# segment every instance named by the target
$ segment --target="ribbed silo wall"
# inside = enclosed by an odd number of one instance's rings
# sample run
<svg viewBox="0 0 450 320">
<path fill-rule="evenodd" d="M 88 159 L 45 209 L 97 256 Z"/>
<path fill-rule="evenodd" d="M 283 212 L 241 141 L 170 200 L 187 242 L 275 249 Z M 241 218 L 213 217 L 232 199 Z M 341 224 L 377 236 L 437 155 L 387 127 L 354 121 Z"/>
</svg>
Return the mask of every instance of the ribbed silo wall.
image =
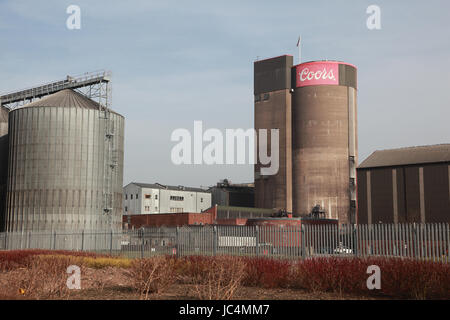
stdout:
<svg viewBox="0 0 450 320">
<path fill-rule="evenodd" d="M 295 66 L 296 85 L 292 98 L 293 138 L 293 207 L 295 213 L 304 214 L 309 213 L 315 205 L 320 205 L 326 212 L 327 218 L 339 219 L 339 223 L 346 223 L 353 222 L 356 208 L 356 174 L 357 154 L 356 125 L 356 68 L 350 65 L 334 62 L 314 62 Z"/>
<path fill-rule="evenodd" d="M 7 178 L 8 168 L 8 115 L 9 109 L 8 109 L 0 105 L 0 232 L 4 231 L 5 225 L 6 203 Z"/>
<path fill-rule="evenodd" d="M 124 119 L 121 115 L 111 112 L 106 120 L 103 111 L 91 108 L 51 107 L 39 106 L 41 107 L 24 107 L 13 110 L 9 113 L 10 135 L 10 163 L 8 177 L 7 216 L 6 223 L 8 231 L 52 230 L 65 231 L 98 230 L 121 230 L 121 213 L 123 175 Z M 104 213 L 106 191 L 114 194 L 111 216 Z M 109 143 L 112 147 L 113 160 L 107 153 Z M 109 131 L 113 131 L 113 137 L 109 138 L 105 135 Z M 90 243 L 85 243 L 83 247 L 88 248 Z"/>
</svg>

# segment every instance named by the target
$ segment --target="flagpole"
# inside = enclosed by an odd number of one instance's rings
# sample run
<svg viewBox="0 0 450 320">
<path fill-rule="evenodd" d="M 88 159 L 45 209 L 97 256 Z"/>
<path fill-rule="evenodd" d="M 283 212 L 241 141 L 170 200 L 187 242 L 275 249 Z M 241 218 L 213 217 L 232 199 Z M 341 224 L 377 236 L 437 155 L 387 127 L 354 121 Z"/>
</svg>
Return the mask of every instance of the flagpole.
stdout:
<svg viewBox="0 0 450 320">
<path fill-rule="evenodd" d="M 298 50 L 298 64 L 302 63 L 301 62 L 301 38 L 299 35 L 297 44 Z"/>
</svg>

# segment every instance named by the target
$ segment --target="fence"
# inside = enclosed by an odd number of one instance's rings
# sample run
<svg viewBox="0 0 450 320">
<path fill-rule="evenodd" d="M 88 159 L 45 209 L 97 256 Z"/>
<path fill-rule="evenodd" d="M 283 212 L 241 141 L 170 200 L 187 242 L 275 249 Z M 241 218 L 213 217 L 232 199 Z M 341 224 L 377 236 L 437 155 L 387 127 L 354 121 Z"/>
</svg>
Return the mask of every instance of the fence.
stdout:
<svg viewBox="0 0 450 320">
<path fill-rule="evenodd" d="M 352 256 L 365 257 L 372 256 L 395 257 L 406 257 L 425 260 L 449 262 L 450 230 L 448 222 L 434 224 L 383 224 L 361 225 L 325 225 L 279 226 L 194 226 L 149 228 L 134 230 L 125 230 L 120 232 L 104 231 L 60 232 L 56 231 L 46 232 L 20 232 L 0 233 L 0 249 L 40 249 L 89 251 L 129 257 L 145 257 L 161 254 L 171 254 L 179 256 L 196 255 L 230 255 L 253 256 L 294 259 L 322 256 Z"/>
</svg>

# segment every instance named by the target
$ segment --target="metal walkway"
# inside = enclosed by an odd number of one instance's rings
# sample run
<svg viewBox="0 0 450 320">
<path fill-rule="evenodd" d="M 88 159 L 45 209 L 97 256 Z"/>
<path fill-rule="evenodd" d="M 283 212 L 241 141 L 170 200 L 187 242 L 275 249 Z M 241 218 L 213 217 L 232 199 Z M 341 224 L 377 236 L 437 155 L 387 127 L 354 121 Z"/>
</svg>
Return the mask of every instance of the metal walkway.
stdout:
<svg viewBox="0 0 450 320">
<path fill-rule="evenodd" d="M 44 96 L 52 94 L 65 89 L 76 89 L 87 88 L 89 92 L 82 92 L 90 98 L 99 98 L 99 103 L 108 108 L 109 102 L 103 91 L 109 91 L 107 90 L 102 90 L 102 85 L 108 85 L 110 81 L 111 72 L 102 70 L 82 74 L 77 76 L 69 76 L 65 79 L 52 82 L 34 87 L 21 90 L 0 95 L 0 106 L 5 106 L 13 109 L 22 104 Z"/>
</svg>

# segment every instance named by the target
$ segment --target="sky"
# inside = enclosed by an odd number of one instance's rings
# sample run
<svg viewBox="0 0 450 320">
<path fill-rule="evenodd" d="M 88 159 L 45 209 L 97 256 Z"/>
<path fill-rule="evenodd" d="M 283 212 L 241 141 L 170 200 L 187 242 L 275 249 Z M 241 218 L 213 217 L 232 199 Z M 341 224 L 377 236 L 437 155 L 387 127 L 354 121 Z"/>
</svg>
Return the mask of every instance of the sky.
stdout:
<svg viewBox="0 0 450 320">
<path fill-rule="evenodd" d="M 132 181 L 203 187 L 210 186 L 225 178 L 237 183 L 253 181 L 253 165 L 174 165 L 171 160 L 171 150 L 177 144 L 169 139 L 174 129 L 185 128 L 193 132 L 194 120 L 202 120 L 204 128 L 233 129 L 254 127 L 253 82 L 253 64 L 255 60 L 291 53 L 297 62 L 297 37 L 302 36 L 302 61 L 326 59 L 344 61 L 358 66 L 358 146 L 360 163 L 375 150 L 450 142 L 450 18 L 450 2 L 446 0 L 414 1 L 349 0 L 345 1 L 232 1 L 147 1 L 87 1 L 44 0 L 38 1 L 0 0 L 0 94 L 86 72 L 102 69 L 112 70 L 112 108 L 125 117 L 124 185 Z M 381 30 L 369 30 L 366 25 L 368 6 L 374 4 L 381 8 Z M 71 30 L 66 27 L 68 5 L 78 5 L 81 10 L 81 30 Z"/>
</svg>

